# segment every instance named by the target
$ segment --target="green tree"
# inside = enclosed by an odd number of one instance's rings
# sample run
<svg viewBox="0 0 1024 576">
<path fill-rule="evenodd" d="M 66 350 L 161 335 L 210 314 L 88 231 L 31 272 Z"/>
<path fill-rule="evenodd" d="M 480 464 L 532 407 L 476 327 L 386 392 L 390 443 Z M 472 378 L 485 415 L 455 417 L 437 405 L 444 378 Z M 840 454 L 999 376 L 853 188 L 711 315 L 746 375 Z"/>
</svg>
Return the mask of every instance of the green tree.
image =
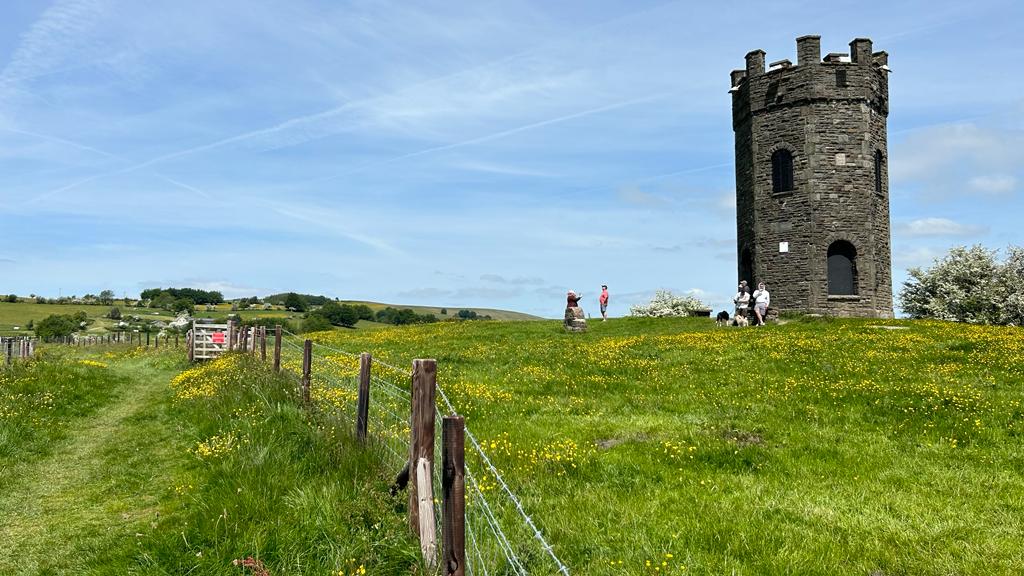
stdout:
<svg viewBox="0 0 1024 576">
<path fill-rule="evenodd" d="M 15 294 L 10 294 L 6 296 L 6 302 L 11 303 L 17 303 L 18 301 L 18 296 Z"/>
<path fill-rule="evenodd" d="M 190 315 L 194 313 L 195 303 L 191 300 L 186 298 L 182 298 L 173 302 L 171 306 L 172 311 L 176 313 L 186 312 Z"/>
<path fill-rule="evenodd" d="M 911 268 L 908 272 L 910 278 L 904 282 L 899 298 L 902 310 L 913 318 L 927 318 L 984 324 L 996 324 L 1002 320 L 1002 308 L 1012 291 L 1018 290 L 1019 286 L 1007 288 L 1004 284 L 1002 265 L 996 259 L 996 251 L 987 249 L 980 245 L 969 247 L 954 247 L 947 255 L 933 263 L 931 269 Z"/>
<path fill-rule="evenodd" d="M 69 336 L 75 332 L 79 326 L 79 321 L 75 318 L 69 315 L 51 315 L 39 321 L 36 325 L 34 329 L 37 336 L 44 340 Z"/>
<path fill-rule="evenodd" d="M 284 307 L 301 312 L 306 310 L 307 306 L 305 299 L 292 291 L 285 296 L 284 303 Z"/>
<path fill-rule="evenodd" d="M 117 307 L 113 307 L 107 314 L 108 318 L 115 320 L 120 320 L 122 317 L 121 311 Z"/>
<path fill-rule="evenodd" d="M 101 305 L 112 305 L 115 297 L 114 291 L 110 290 L 104 290 L 100 292 L 98 299 Z"/>
<path fill-rule="evenodd" d="M 307 317 L 302 323 L 302 332 L 309 332 L 332 330 L 332 324 L 327 319 L 320 315 L 312 314 Z"/>
</svg>

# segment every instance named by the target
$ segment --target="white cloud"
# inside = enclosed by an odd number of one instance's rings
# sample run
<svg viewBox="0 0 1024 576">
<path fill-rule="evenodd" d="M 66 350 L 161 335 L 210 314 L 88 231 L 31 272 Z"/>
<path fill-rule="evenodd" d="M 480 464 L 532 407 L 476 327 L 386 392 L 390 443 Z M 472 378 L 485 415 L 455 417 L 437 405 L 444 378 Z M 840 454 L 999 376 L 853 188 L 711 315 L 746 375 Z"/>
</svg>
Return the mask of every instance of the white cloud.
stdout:
<svg viewBox="0 0 1024 576">
<path fill-rule="evenodd" d="M 506 277 L 495 274 L 484 274 L 479 277 L 482 281 L 500 284 L 525 285 L 541 285 L 545 283 L 543 279 L 539 277 L 527 277 L 523 276 L 511 277 Z"/>
<path fill-rule="evenodd" d="M 634 184 L 617 189 L 617 195 L 619 199 L 628 204 L 647 207 L 656 207 L 663 206 L 669 203 L 669 200 L 661 196 L 644 191 Z"/>
<path fill-rule="evenodd" d="M 929 217 L 914 220 L 896 225 L 895 229 L 898 234 L 911 237 L 938 236 L 973 236 L 987 232 L 986 227 L 962 224 L 946 218 Z"/>
<path fill-rule="evenodd" d="M 901 141 L 894 137 L 890 150 L 890 178 L 894 186 L 917 185 L 926 195 L 955 197 L 965 192 L 986 195 L 1007 194 L 1013 192 L 1017 181 L 1013 175 L 1024 162 L 1024 133 L 995 127 L 984 127 L 971 123 L 958 123 L 934 126 L 914 131 Z"/>
<path fill-rule="evenodd" d="M 919 247 L 907 249 L 898 249 L 894 247 L 892 255 L 893 264 L 894 268 L 901 268 L 905 269 L 915 267 L 921 267 L 929 265 L 937 259 L 945 254 L 947 250 L 943 250 L 930 247 Z"/>
<path fill-rule="evenodd" d="M 973 191 L 985 194 L 990 194 L 999 195 L 1011 193 L 1015 190 L 1017 183 L 1017 179 L 1009 175 L 993 175 L 989 176 L 979 176 L 972 178 L 968 181 L 968 188 Z"/>
</svg>

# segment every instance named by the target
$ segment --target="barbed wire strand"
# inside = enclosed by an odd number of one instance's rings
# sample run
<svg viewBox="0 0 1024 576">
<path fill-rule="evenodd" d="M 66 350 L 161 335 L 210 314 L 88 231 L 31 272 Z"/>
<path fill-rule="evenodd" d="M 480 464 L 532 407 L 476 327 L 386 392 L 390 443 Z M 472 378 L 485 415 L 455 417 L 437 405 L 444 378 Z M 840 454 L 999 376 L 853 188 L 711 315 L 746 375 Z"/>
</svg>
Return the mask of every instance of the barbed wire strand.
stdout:
<svg viewBox="0 0 1024 576">
<path fill-rule="evenodd" d="M 481 447 L 467 425 L 465 431 L 466 435 L 482 458 L 491 472 L 495 477 L 511 500 L 520 514 L 529 526 L 534 532 L 534 537 L 540 542 L 541 546 L 548 554 L 558 567 L 558 571 L 565 576 L 569 576 L 568 568 L 562 563 L 554 553 L 554 551 L 532 519 L 526 512 L 520 501 L 511 490 Z"/>
<path fill-rule="evenodd" d="M 569 576 L 568 568 L 561 562 L 533 520 L 525 510 L 521 502 L 511 490 L 467 426 L 465 427 L 466 435 L 490 471 L 513 503 L 522 518 L 533 531 L 534 537 L 555 563 L 560 573 Z M 471 478 L 481 501 L 484 505 L 489 520 L 497 521 L 485 498 L 467 468 L 467 477 Z M 442 387 L 438 384 L 437 388 L 447 408 L 453 416 L 457 412 Z M 512 555 L 506 554 L 510 562 L 525 574 L 525 570 L 522 565 L 512 559 L 513 554 L 511 545 L 505 536 L 504 541 Z M 351 357 L 359 357 L 356 354 L 314 342 L 314 345 Z M 400 373 L 405 371 L 375 357 L 373 362 Z M 504 538 L 504 533 L 498 524 L 495 536 L 498 537 L 499 532 Z M 282 331 L 296 338 L 300 337 L 286 330 Z M 405 392 L 388 381 L 389 385 L 403 392 Z M 292 347 L 301 350 L 298 346 L 289 342 Z M 492 531 L 495 531 L 495 526 L 491 525 Z M 386 381 L 378 377 L 381 382 Z"/>
<path fill-rule="evenodd" d="M 501 527 L 495 515 L 482 491 L 476 481 L 475 477 L 467 465 L 466 470 L 466 476 L 470 481 L 473 486 L 477 499 L 481 502 L 485 520 L 499 543 L 499 547 L 512 567 L 518 571 L 522 576 L 527 576 L 528 573 L 518 560 L 515 551 Z"/>
</svg>

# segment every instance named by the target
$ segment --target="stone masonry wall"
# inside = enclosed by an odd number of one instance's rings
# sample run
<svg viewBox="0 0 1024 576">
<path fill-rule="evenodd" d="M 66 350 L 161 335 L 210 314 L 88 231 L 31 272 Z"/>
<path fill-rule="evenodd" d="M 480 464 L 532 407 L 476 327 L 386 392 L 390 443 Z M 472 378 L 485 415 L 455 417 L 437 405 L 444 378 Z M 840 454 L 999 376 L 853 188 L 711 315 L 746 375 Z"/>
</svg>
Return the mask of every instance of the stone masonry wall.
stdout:
<svg viewBox="0 0 1024 576">
<path fill-rule="evenodd" d="M 764 280 L 773 296 L 773 306 L 782 309 L 846 316 L 892 317 L 892 304 L 886 129 L 888 107 L 887 78 L 879 63 L 887 62 L 883 52 L 866 61 L 871 41 L 857 40 L 852 47 L 859 53 L 859 62 L 822 61 L 814 56 L 817 48 L 800 45 L 801 64 L 762 72 L 763 53 L 750 53 L 746 70 L 734 72 L 733 112 L 736 141 L 738 267 L 742 270 L 744 249 L 753 254 L 753 282 Z M 827 250 L 835 240 L 849 241 L 856 248 L 857 296 L 828 295 Z M 772 187 L 772 154 L 781 147 L 790 151 L 794 162 L 794 190 L 774 194 Z M 875 150 L 881 151 L 884 160 L 882 194 L 875 193 Z M 782 242 L 788 243 L 788 252 L 779 251 Z"/>
</svg>

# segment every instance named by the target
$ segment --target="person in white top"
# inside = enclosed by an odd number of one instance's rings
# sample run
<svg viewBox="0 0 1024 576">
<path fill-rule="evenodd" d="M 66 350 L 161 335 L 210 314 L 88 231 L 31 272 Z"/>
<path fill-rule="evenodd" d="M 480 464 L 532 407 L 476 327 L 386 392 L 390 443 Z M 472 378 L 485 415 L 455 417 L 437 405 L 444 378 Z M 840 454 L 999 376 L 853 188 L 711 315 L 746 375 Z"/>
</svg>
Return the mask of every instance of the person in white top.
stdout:
<svg viewBox="0 0 1024 576">
<path fill-rule="evenodd" d="M 763 326 L 767 310 L 770 303 L 770 297 L 769 293 L 765 288 L 765 283 L 761 281 L 758 285 L 758 289 L 754 291 L 751 298 L 754 302 L 754 310 L 757 320 L 757 326 Z"/>
<path fill-rule="evenodd" d="M 739 285 L 737 294 L 735 295 L 733 300 L 735 305 L 734 316 L 741 316 L 746 317 L 750 300 L 750 295 L 746 283 L 744 282 Z"/>
</svg>

